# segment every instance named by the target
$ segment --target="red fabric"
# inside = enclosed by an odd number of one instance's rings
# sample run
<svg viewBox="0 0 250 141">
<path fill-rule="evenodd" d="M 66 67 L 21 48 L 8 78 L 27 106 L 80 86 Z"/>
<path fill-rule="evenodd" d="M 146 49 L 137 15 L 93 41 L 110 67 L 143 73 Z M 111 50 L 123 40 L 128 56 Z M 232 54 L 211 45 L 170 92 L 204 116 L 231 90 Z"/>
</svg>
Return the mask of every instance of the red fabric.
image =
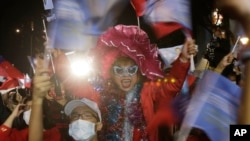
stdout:
<svg viewBox="0 0 250 141">
<path fill-rule="evenodd" d="M 173 64 L 173 66 L 169 74 L 165 78 L 169 81 L 163 82 L 165 81 L 158 82 L 152 83 L 154 82 L 145 83 L 143 88 L 141 92 L 141 100 L 144 116 L 147 123 L 147 129 L 149 136 L 150 141 L 157 141 L 158 139 L 158 134 L 157 127 L 159 127 L 159 124 L 171 125 L 171 124 L 175 123 L 174 117 L 172 112 L 168 104 L 181 89 L 187 74 L 189 67 L 190 63 L 181 63 L 179 59 L 177 59 Z M 173 79 L 176 81 L 173 83 L 169 80 Z"/>
<path fill-rule="evenodd" d="M 134 129 L 133 132 L 133 141 L 140 141 L 141 134 L 142 134 L 140 130 L 138 129 Z"/>
<path fill-rule="evenodd" d="M 96 51 L 96 55 L 94 56 L 98 56 L 102 58 L 98 59 L 106 63 L 114 63 L 112 62 L 106 62 L 105 58 L 107 58 L 107 57 L 100 55 L 106 50 L 110 50 L 110 48 L 118 49 L 120 52 L 133 59 L 136 63 L 140 69 L 141 73 L 149 79 L 154 80 L 160 77 L 161 77 L 165 76 L 161 68 L 161 62 L 158 57 L 158 49 L 156 45 L 157 44 L 151 44 L 148 36 L 146 32 L 138 28 L 140 27 L 137 26 L 117 25 L 114 27 L 110 27 L 105 33 L 101 35 L 98 41 L 97 45 L 95 49 Z M 102 67 L 102 71 L 107 72 L 108 72 L 110 68 L 108 70 L 104 70 Z"/>
<path fill-rule="evenodd" d="M 17 69 L 7 61 L 3 61 L 1 62 L 0 63 L 0 76 L 1 76 L 7 77 L 7 80 L 1 85 L 0 86 L 0 90 L 2 90 L 12 88 L 19 86 L 19 82 L 18 79 L 24 79 L 24 74 L 23 74 Z"/>
<path fill-rule="evenodd" d="M 152 24 L 153 28 L 154 31 L 156 36 L 158 39 L 163 37 L 179 29 L 184 28 L 181 24 L 174 22 L 157 22 Z"/>
<path fill-rule="evenodd" d="M 7 77 L 7 80 L 2 83 L 4 84 L 0 85 L 0 90 L 5 90 L 19 86 L 19 84 L 18 80 L 10 77 Z"/>
<path fill-rule="evenodd" d="M 191 87 L 197 79 L 197 77 L 193 75 L 188 75 L 187 78 L 188 82 L 188 86 Z"/>
<path fill-rule="evenodd" d="M 144 13 L 145 6 L 146 4 L 146 0 L 130 0 L 131 4 L 135 10 L 137 16 L 142 16 Z"/>
<path fill-rule="evenodd" d="M 0 63 L 0 75 L 2 76 L 6 76 L 14 78 L 20 78 L 18 79 L 24 78 L 24 74 L 23 74 L 17 69 L 7 61 L 3 61 L 1 62 Z"/>
<path fill-rule="evenodd" d="M 21 130 L 13 129 L 3 125 L 1 125 L 0 128 L 0 141 L 28 141 L 28 128 L 23 129 Z M 43 137 L 43 141 L 61 141 L 61 136 L 57 128 L 52 128 L 52 129 L 45 131 Z"/>
</svg>

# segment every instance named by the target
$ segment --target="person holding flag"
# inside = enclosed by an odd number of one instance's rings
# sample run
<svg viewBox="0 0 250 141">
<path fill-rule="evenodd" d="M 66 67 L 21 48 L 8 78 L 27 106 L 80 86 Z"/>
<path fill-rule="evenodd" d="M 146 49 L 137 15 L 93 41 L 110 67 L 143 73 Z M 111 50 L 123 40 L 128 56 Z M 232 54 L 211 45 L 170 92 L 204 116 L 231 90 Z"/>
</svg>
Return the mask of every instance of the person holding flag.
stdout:
<svg viewBox="0 0 250 141">
<path fill-rule="evenodd" d="M 194 40 L 188 38 L 184 44 L 178 59 L 173 63 L 173 67 L 168 75 L 164 74 L 162 68 L 160 60 L 158 60 L 158 51 L 155 45 L 150 43 L 149 39 L 147 34 L 137 26 L 116 25 L 116 26 L 110 28 L 100 36 L 96 47 L 89 53 L 94 56 L 96 65 L 102 79 L 102 88 L 100 91 L 100 105 L 103 116 L 103 121 L 104 125 L 100 135 L 104 140 L 134 140 L 132 141 L 146 140 L 155 141 L 159 139 L 157 129 L 162 124 L 168 125 L 175 121 L 171 111 L 167 105 L 180 90 L 187 74 L 190 63 L 190 54 L 196 55 L 197 51 L 195 47 Z"/>
<path fill-rule="evenodd" d="M 216 3 L 219 8 L 227 15 L 231 18 L 238 20 L 241 24 L 248 38 L 250 38 L 250 24 L 249 26 L 250 20 L 250 1 L 246 0 L 242 0 L 238 1 L 234 0 L 217 0 Z M 244 49 L 240 51 L 240 57 L 242 61 L 245 66 L 244 75 L 244 86 L 242 94 L 241 102 L 239 111 L 238 120 L 238 124 L 250 124 L 250 106 L 249 102 L 250 96 L 250 88 L 245 86 L 249 86 L 250 82 L 250 71 L 249 73 L 250 67 L 250 44 L 248 41 L 248 43 Z"/>
<path fill-rule="evenodd" d="M 187 38 L 181 50 L 180 54 L 174 62 L 171 70 L 167 75 L 163 71 L 161 62 L 159 59 L 157 47 L 155 44 L 150 43 L 147 33 L 137 26 L 131 25 L 117 25 L 105 31 L 99 38 L 96 47 L 92 48 L 88 53 L 88 55 L 93 57 L 93 65 L 95 65 L 95 71 L 98 78 L 90 82 L 86 83 L 82 81 L 77 81 L 76 78 L 71 79 L 72 75 L 66 73 L 70 66 L 64 53 L 61 54 L 54 58 L 54 62 L 57 70 L 64 70 L 56 73 L 59 77 L 66 89 L 79 98 L 87 97 L 91 96 L 96 98 L 100 103 L 100 108 L 102 115 L 103 127 L 98 136 L 100 140 L 112 140 L 116 141 L 125 140 L 135 141 L 144 140 L 155 141 L 160 139 L 158 135 L 158 127 L 161 125 L 171 125 L 175 122 L 175 118 L 169 106 L 170 102 L 181 89 L 186 77 L 190 64 L 190 58 L 191 54 L 195 56 L 198 53 L 193 39 Z M 87 90 L 94 90 L 97 95 L 90 93 L 86 93 Z M 164 134 L 164 136 L 172 137 L 169 129 L 168 135 Z M 59 64 L 63 60 L 67 60 Z"/>
</svg>

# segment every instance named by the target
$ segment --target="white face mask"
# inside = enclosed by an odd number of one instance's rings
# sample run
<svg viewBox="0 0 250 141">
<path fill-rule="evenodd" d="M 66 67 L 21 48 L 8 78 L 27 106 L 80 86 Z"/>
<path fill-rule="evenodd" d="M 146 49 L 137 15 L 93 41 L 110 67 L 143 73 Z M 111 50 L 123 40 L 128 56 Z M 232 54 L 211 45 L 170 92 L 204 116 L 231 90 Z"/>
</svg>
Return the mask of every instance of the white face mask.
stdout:
<svg viewBox="0 0 250 141">
<path fill-rule="evenodd" d="M 73 137 L 76 141 L 88 141 L 96 134 L 95 129 L 95 124 L 91 122 L 84 120 L 79 120 L 81 119 L 77 120 L 73 122 L 69 125 L 69 135 Z"/>
<path fill-rule="evenodd" d="M 29 122 L 31 113 L 31 109 L 28 110 L 23 113 L 23 118 L 26 124 L 29 125 Z"/>
</svg>

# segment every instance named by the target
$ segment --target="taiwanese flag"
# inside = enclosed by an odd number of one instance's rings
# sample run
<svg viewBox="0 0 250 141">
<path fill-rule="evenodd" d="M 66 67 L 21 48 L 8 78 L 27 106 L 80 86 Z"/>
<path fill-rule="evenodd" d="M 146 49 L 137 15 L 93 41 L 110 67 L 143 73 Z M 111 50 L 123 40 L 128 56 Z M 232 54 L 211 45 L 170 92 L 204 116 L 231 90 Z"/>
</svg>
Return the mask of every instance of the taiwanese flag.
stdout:
<svg viewBox="0 0 250 141">
<path fill-rule="evenodd" d="M 146 0 L 148 1 L 142 0 L 131 0 L 131 2 L 138 16 L 143 16 L 146 20 L 150 22 L 155 33 L 157 38 L 161 38 L 171 33 L 180 29 L 183 29 L 191 31 L 192 30 L 191 15 L 191 8 L 190 10 L 191 1 L 187 0 Z"/>
<path fill-rule="evenodd" d="M 54 8 L 56 19 L 49 24 L 49 29 L 48 31 L 50 39 L 49 42 L 49 46 L 54 48 L 58 48 L 66 50 L 86 51 L 88 49 L 96 46 L 97 39 L 99 35 L 103 33 L 108 27 L 113 26 L 117 19 L 120 14 L 129 1 L 125 0 L 111 0 L 107 1 L 103 0 L 56 0 L 55 3 Z"/>
<path fill-rule="evenodd" d="M 11 88 L 19 86 L 19 81 L 17 80 L 25 78 L 24 77 L 24 75 L 16 68 L 9 62 L 5 60 L 1 55 L 0 57 L 0 75 L 2 79 L 1 78 L 0 86 L 0 90 L 8 89 Z"/>
<path fill-rule="evenodd" d="M 240 104 L 241 95 L 243 90 L 237 85 L 227 78 L 222 76 L 221 74 L 216 73 L 212 71 L 207 70 L 197 84 L 194 90 L 194 92 L 186 110 L 184 119 L 181 127 L 177 141 L 185 140 L 188 135 L 190 131 L 193 127 L 198 128 L 204 131 L 211 141 L 230 141 L 230 125 L 237 123 L 238 117 L 237 117 Z"/>
</svg>

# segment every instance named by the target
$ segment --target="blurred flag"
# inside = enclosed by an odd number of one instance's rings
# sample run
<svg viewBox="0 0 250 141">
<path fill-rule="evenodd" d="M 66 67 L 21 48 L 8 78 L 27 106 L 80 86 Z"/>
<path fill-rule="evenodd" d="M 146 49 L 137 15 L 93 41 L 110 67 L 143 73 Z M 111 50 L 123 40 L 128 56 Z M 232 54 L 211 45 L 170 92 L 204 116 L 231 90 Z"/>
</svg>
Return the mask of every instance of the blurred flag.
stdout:
<svg viewBox="0 0 250 141">
<path fill-rule="evenodd" d="M 180 131 L 177 141 L 185 141 L 192 127 L 195 127 L 203 130 L 208 136 L 212 141 L 224 141 L 229 140 L 230 134 L 229 130 L 230 124 L 236 124 L 241 93 L 241 88 L 236 85 L 228 79 L 219 74 L 212 71 L 206 71 L 196 87 L 194 93 L 186 111 L 186 114 L 182 125 Z"/>
<path fill-rule="evenodd" d="M 54 8 L 54 6 L 52 0 L 43 0 L 44 8 L 46 10 L 50 10 Z"/>
<path fill-rule="evenodd" d="M 147 0 L 130 0 L 131 4 L 135 10 L 137 16 L 143 16 L 144 13 Z"/>
<path fill-rule="evenodd" d="M 20 71 L 7 61 L 1 56 L 0 57 L 0 90 L 3 90 L 19 86 L 18 78 L 19 79 L 23 79 L 24 77 L 24 76 Z"/>
<path fill-rule="evenodd" d="M 99 35 L 109 27 L 115 23 L 117 18 L 120 14 L 120 13 L 129 1 L 127 0 L 111 0 L 107 1 L 101 0 L 56 0 L 55 5 L 54 12 L 55 10 L 56 19 L 51 22 L 49 26 L 49 36 L 50 38 L 49 43 L 49 47 L 59 48 L 67 50 L 77 50 L 84 51 L 95 46 L 97 39 L 98 35 Z"/>
<path fill-rule="evenodd" d="M 158 22 L 174 22 L 179 23 L 185 27 L 192 29 L 191 18 L 190 0 L 148 0 L 147 5 L 145 12 L 145 15 L 147 19 L 153 23 Z"/>
<path fill-rule="evenodd" d="M 23 74 L 9 62 L 5 60 L 2 60 L 0 63 L 0 76 L 3 76 L 15 78 L 23 78 Z"/>
<path fill-rule="evenodd" d="M 25 88 L 31 88 L 31 79 L 28 74 L 25 74 L 23 79 L 18 79 L 19 85 L 19 87 L 24 89 Z"/>
<path fill-rule="evenodd" d="M 164 62 L 166 66 L 167 67 L 171 67 L 171 65 L 178 57 L 181 52 L 183 45 L 179 45 L 177 46 L 165 48 L 161 48 L 159 49 L 159 53 Z"/>
<path fill-rule="evenodd" d="M 166 48 L 161 48 L 159 49 L 159 53 L 161 57 L 165 64 L 166 69 L 167 68 L 169 68 L 173 65 L 172 64 L 178 57 L 181 52 L 183 45 L 177 45 L 179 46 L 175 46 Z M 188 74 L 186 79 L 185 80 L 183 84 L 183 86 L 181 90 L 181 94 L 189 95 L 189 87 L 193 84 L 196 79 L 196 77 L 191 74 Z"/>
</svg>

